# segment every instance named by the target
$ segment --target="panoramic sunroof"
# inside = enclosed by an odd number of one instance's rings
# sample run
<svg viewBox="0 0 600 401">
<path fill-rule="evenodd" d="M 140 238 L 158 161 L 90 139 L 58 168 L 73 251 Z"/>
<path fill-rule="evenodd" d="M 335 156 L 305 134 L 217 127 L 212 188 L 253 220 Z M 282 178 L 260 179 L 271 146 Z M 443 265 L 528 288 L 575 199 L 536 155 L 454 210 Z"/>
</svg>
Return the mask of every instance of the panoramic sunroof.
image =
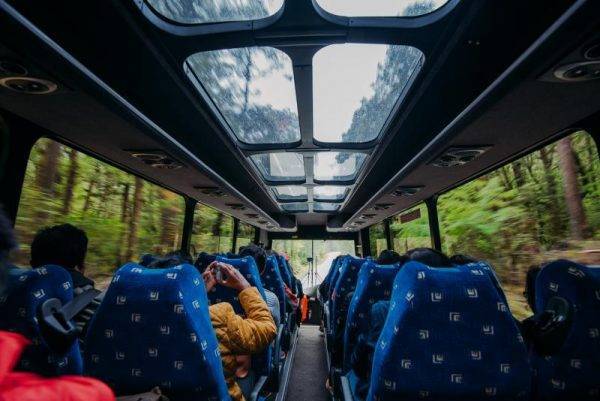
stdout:
<svg viewBox="0 0 600 401">
<path fill-rule="evenodd" d="M 257 154 L 250 156 L 251 159 L 261 173 L 263 177 L 266 181 L 281 182 L 300 181 L 305 179 L 304 161 L 302 155 L 298 153 L 286 152 L 277 152 L 273 153 Z"/>
<path fill-rule="evenodd" d="M 283 201 L 306 201 L 307 199 L 308 193 L 306 188 L 302 186 L 281 186 L 277 187 L 273 187 L 273 190 L 278 200 Z"/>
<path fill-rule="evenodd" d="M 187 24 L 196 24 L 221 22 L 254 20 L 268 17 L 276 13 L 283 6 L 283 0 L 146 0 L 153 9 L 167 19 L 180 23 Z"/>
<path fill-rule="evenodd" d="M 314 161 L 314 177 L 315 181 L 322 181 L 341 182 L 350 181 L 354 179 L 366 157 L 366 155 L 362 153 L 340 152 L 325 152 L 316 154 Z"/>
<path fill-rule="evenodd" d="M 342 201 L 345 197 L 348 191 L 348 187 L 336 186 L 318 186 L 313 189 L 314 201 L 320 201 L 331 202 Z"/>
<path fill-rule="evenodd" d="M 270 47 L 247 47 L 197 53 L 187 58 L 186 62 L 193 74 L 192 80 L 206 91 L 231 128 L 236 137 L 242 142 L 249 144 L 282 144 L 300 141 L 300 133 L 292 64 L 291 60 L 285 53 Z"/>
<path fill-rule="evenodd" d="M 437 9 L 444 5 L 449 0 L 317 0 L 317 3 L 325 10 L 336 15 L 352 17 L 408 17 L 424 15 Z"/>
<path fill-rule="evenodd" d="M 358 143 L 371 141 L 377 138 L 392 111 L 412 77 L 422 67 L 423 53 L 414 47 L 406 46 L 367 44 L 337 44 L 328 46 L 317 52 L 313 59 L 313 118 L 315 139 L 322 142 L 339 143 Z"/>
<path fill-rule="evenodd" d="M 340 209 L 340 205 L 339 204 L 327 203 L 323 203 L 317 202 L 313 204 L 313 211 L 318 212 L 335 212 Z"/>
<path fill-rule="evenodd" d="M 304 213 L 308 212 L 308 205 L 305 203 L 288 203 L 290 204 L 286 204 L 282 205 L 283 210 L 287 212 L 294 213 Z"/>
</svg>

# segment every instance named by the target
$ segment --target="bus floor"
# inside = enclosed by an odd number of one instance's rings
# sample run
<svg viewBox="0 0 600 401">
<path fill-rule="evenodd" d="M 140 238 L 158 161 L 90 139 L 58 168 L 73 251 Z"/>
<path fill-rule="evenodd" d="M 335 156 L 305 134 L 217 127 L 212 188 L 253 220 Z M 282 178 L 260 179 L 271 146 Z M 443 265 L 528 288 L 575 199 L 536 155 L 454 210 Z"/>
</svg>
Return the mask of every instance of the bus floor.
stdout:
<svg viewBox="0 0 600 401">
<path fill-rule="evenodd" d="M 300 329 L 297 346 L 295 354 L 293 368 L 291 372 L 289 386 L 286 401 L 327 401 L 329 398 L 325 385 L 327 373 L 325 350 L 322 334 L 319 330 L 319 326 L 313 325 L 302 325 Z"/>
</svg>

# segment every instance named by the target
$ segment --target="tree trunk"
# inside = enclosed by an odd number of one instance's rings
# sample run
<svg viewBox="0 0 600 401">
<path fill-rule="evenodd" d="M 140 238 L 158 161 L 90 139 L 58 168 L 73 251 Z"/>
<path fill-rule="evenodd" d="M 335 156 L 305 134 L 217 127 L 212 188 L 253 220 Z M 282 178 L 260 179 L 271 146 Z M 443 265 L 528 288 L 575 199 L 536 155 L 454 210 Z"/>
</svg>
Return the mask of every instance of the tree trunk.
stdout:
<svg viewBox="0 0 600 401">
<path fill-rule="evenodd" d="M 35 213 L 35 226 L 39 228 L 45 225 L 51 211 L 50 208 L 52 205 L 51 199 L 55 197 L 55 186 L 57 179 L 58 167 L 61 153 L 61 145 L 57 142 L 48 139 L 46 145 L 42 153 L 40 161 L 37 167 L 35 180 L 36 186 L 42 195 L 40 202 L 40 206 Z"/>
<path fill-rule="evenodd" d="M 71 209 L 74 191 L 75 188 L 78 170 L 78 152 L 72 148 L 69 153 L 69 166 L 68 170 L 64 196 L 63 201 L 63 205 L 62 214 L 66 216 L 70 213 Z"/>
<path fill-rule="evenodd" d="M 552 154 L 549 153 L 546 147 L 539 150 L 540 159 L 544 167 L 544 179 L 546 183 L 546 191 L 549 202 L 547 206 L 551 216 L 550 219 L 550 232 L 548 233 L 553 241 L 557 241 L 561 239 L 560 236 L 563 228 L 560 210 L 558 202 L 557 185 L 552 169 Z"/>
<path fill-rule="evenodd" d="M 159 189 L 161 204 L 161 239 L 160 241 L 161 245 L 166 246 L 168 251 L 175 249 L 176 245 L 175 243 L 177 236 L 177 225 L 176 220 L 178 212 L 178 208 L 175 202 L 177 195 L 168 191 Z"/>
<path fill-rule="evenodd" d="M 570 219 L 570 225 L 571 237 L 577 240 L 581 240 L 587 237 L 588 233 L 587 221 L 581 198 L 581 192 L 578 180 L 575 158 L 573 153 L 570 136 L 560 140 L 557 145 L 557 149 L 560 161 L 562 175 L 565 194 L 565 199 Z"/>
<path fill-rule="evenodd" d="M 138 242 L 138 228 L 140 220 L 142 204 L 142 192 L 144 183 L 142 179 L 136 176 L 135 180 L 135 184 L 133 204 L 133 209 L 131 217 L 127 242 L 127 246 L 125 256 L 125 260 L 128 261 L 132 260 L 134 253 L 137 252 Z"/>
</svg>

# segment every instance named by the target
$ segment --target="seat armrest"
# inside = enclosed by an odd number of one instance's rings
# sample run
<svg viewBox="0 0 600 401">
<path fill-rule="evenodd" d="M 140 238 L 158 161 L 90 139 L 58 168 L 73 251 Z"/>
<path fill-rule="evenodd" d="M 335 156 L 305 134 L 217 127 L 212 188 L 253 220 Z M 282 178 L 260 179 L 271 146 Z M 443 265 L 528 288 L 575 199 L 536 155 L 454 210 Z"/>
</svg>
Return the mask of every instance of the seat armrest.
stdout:
<svg viewBox="0 0 600 401">
<path fill-rule="evenodd" d="M 346 376 L 342 376 L 341 379 L 341 383 L 343 400 L 346 401 L 354 401 L 354 399 L 348 378 Z"/>
<path fill-rule="evenodd" d="M 250 397 L 249 401 L 257 401 L 260 393 L 263 387 L 267 381 L 267 376 L 260 376 L 257 381 L 251 394 Z"/>
</svg>

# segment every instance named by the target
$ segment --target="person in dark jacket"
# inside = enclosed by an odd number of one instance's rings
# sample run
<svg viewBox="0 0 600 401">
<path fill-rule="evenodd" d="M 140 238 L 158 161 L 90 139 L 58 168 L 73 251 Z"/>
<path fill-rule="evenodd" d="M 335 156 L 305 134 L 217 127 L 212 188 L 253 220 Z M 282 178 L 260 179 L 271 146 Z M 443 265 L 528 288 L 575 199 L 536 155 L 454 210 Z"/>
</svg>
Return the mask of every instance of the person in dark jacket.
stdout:
<svg viewBox="0 0 600 401">
<path fill-rule="evenodd" d="M 37 268 L 47 265 L 57 265 L 63 267 L 70 274 L 73 284 L 73 291 L 75 298 L 87 291 L 95 290 L 95 282 L 89 278 L 85 276 L 85 261 L 88 244 L 88 238 L 84 231 L 70 224 L 63 224 L 42 229 L 36 235 L 31 245 L 31 268 Z M 99 292 L 92 302 L 72 319 L 81 331 L 81 339 L 85 338 L 86 327 L 103 299 L 104 292 Z"/>
</svg>

